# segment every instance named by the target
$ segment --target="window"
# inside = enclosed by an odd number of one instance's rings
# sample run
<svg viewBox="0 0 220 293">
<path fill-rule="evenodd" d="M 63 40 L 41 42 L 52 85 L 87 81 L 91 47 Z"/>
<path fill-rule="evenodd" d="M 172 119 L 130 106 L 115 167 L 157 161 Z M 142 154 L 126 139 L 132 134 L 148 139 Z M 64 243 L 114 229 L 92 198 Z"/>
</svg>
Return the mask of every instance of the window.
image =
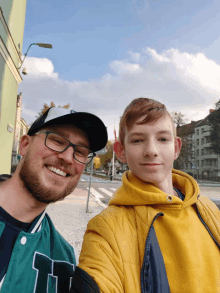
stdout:
<svg viewBox="0 0 220 293">
<path fill-rule="evenodd" d="M 202 168 L 204 165 L 204 161 L 202 159 L 201 164 Z"/>
<path fill-rule="evenodd" d="M 204 153 L 204 149 L 201 150 L 201 154 L 203 157 Z"/>
<path fill-rule="evenodd" d="M 196 154 L 198 157 L 199 155 L 199 149 L 197 149 Z"/>
<path fill-rule="evenodd" d="M 188 163 L 186 163 L 186 169 L 188 169 Z"/>
<path fill-rule="evenodd" d="M 199 139 L 196 140 L 196 145 L 199 146 Z"/>
<path fill-rule="evenodd" d="M 202 135 L 204 132 L 204 128 L 202 128 L 201 131 Z"/>
<path fill-rule="evenodd" d="M 199 135 L 199 129 L 196 130 L 197 135 Z"/>
<path fill-rule="evenodd" d="M 201 145 L 205 144 L 204 143 L 204 138 L 202 138 L 201 141 Z"/>
<path fill-rule="evenodd" d="M 197 164 L 196 167 L 199 167 L 199 160 L 197 160 Z"/>
</svg>

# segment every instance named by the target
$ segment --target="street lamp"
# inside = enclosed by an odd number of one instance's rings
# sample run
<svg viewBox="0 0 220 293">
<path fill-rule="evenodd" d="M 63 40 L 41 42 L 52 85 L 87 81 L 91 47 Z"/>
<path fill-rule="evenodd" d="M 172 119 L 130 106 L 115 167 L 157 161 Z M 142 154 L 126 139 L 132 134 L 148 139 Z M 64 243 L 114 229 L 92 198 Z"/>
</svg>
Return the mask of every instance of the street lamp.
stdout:
<svg viewBox="0 0 220 293">
<path fill-rule="evenodd" d="M 21 64 L 17 69 L 20 69 L 27 55 L 29 50 L 32 45 L 36 45 L 40 47 L 47 48 L 48 48 L 52 49 L 52 45 L 51 44 L 43 43 L 31 43 L 33 44 L 29 44 L 31 45 L 29 46 L 27 51 L 25 55 L 24 54 L 24 58 Z"/>
</svg>

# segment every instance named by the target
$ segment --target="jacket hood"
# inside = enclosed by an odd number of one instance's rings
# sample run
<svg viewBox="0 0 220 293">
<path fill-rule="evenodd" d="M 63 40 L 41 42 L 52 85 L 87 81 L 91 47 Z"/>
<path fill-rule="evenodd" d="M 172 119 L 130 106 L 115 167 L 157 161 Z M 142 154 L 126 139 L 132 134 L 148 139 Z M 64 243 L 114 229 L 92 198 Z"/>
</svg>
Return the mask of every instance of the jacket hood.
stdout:
<svg viewBox="0 0 220 293">
<path fill-rule="evenodd" d="M 150 183 L 143 181 L 134 175 L 131 171 L 127 171 L 123 173 L 122 178 L 122 186 L 116 190 L 112 198 L 109 202 L 109 205 L 130 205 L 134 206 L 149 205 L 169 205 L 176 206 L 176 208 L 184 208 L 191 205 L 195 203 L 200 192 L 199 187 L 197 183 L 194 178 L 187 174 L 181 171 L 172 168 L 172 174 L 173 186 L 181 191 L 185 196 L 184 201 L 175 196 L 167 194 L 161 190 Z"/>
</svg>

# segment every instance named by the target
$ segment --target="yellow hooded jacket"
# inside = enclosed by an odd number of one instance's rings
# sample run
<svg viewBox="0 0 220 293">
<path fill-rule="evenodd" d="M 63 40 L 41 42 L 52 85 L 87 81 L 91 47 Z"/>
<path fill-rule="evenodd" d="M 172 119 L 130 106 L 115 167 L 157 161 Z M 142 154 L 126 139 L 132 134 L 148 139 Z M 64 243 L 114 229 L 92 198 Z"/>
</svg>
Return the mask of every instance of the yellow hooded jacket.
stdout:
<svg viewBox="0 0 220 293">
<path fill-rule="evenodd" d="M 102 292 L 107 293 L 123 292 L 128 293 L 150 292 L 195 293 L 200 292 L 211 293 L 220 292 L 220 216 L 219 211 L 215 204 L 205 197 L 200 195 L 199 188 L 195 180 L 186 173 L 172 169 L 173 186 L 181 191 L 185 196 L 184 201 L 175 196 L 169 195 L 150 184 L 142 181 L 136 177 L 129 171 L 124 173 L 122 179 L 123 184 L 115 193 L 107 208 L 89 222 L 84 237 L 83 245 L 79 260 L 79 267 L 87 272 L 96 282 Z M 161 279 L 158 283 L 158 275 Z"/>
</svg>

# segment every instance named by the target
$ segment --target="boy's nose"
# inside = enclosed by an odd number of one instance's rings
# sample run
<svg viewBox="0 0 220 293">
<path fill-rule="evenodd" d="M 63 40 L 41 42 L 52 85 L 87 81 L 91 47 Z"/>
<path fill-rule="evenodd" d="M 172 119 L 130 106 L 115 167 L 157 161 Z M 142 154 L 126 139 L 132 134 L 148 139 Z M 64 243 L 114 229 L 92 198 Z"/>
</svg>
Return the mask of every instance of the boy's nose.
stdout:
<svg viewBox="0 0 220 293">
<path fill-rule="evenodd" d="M 143 153 L 144 153 L 144 157 L 145 156 L 153 157 L 158 155 L 158 151 L 155 144 L 152 142 L 147 142 L 145 145 Z"/>
</svg>

